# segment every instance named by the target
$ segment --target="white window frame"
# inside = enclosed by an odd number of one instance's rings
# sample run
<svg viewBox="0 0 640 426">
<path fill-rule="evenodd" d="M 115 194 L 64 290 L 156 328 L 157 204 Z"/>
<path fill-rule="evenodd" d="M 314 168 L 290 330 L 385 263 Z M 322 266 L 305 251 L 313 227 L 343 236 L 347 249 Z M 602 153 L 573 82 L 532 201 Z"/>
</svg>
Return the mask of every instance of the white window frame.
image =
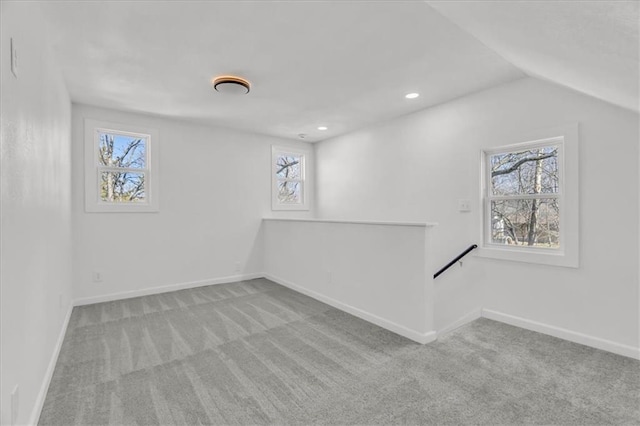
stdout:
<svg viewBox="0 0 640 426">
<path fill-rule="evenodd" d="M 481 151 L 481 233 L 480 237 L 481 245 L 478 251 L 478 256 L 489 258 L 579 268 L 579 159 L 578 126 L 576 124 L 535 131 L 520 139 L 524 142 L 488 148 Z M 492 223 L 491 200 L 504 198 L 557 198 L 560 207 L 559 228 L 559 248 L 553 249 L 522 246 L 510 246 L 493 243 L 491 239 Z M 538 148 L 545 146 L 558 146 L 559 190 L 556 194 L 522 195 L 511 197 L 497 197 L 490 194 L 491 188 L 490 167 L 487 162 L 491 155 Z"/>
<path fill-rule="evenodd" d="M 158 189 L 159 169 L 158 147 L 159 139 L 157 130 L 138 126 L 97 120 L 86 118 L 84 122 L 84 145 L 85 167 L 84 173 L 85 181 L 85 211 L 102 213 L 109 212 L 146 213 L 159 211 L 159 193 Z M 100 194 L 100 173 L 105 170 L 109 172 L 111 168 L 98 165 L 99 145 L 99 133 L 109 133 L 144 138 L 146 159 L 144 169 L 123 169 L 134 172 L 141 172 L 145 174 L 145 201 L 141 202 L 121 203 L 110 203 L 102 200 Z"/>
<path fill-rule="evenodd" d="M 309 192 L 307 174 L 307 167 L 309 160 L 310 150 L 280 146 L 272 146 L 271 165 L 272 201 L 272 210 L 277 211 L 304 211 L 309 210 Z M 276 172 L 276 158 L 282 155 L 297 156 L 301 156 L 301 179 L 293 179 L 291 180 L 300 182 L 301 186 L 300 192 L 302 202 L 297 204 L 289 203 L 281 203 L 278 198 L 278 181 L 283 179 L 278 179 Z"/>
</svg>

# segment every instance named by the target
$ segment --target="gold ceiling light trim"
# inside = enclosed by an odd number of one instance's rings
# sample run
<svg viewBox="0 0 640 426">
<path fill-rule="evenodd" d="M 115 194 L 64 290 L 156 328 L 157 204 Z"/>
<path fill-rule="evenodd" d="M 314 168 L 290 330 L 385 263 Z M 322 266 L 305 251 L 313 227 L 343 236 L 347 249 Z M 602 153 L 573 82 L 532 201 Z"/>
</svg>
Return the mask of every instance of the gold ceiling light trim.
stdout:
<svg viewBox="0 0 640 426">
<path fill-rule="evenodd" d="M 247 80 L 243 78 L 238 76 L 228 75 L 221 75 L 213 79 L 212 83 L 215 90 L 222 93 L 225 92 L 232 93 L 245 94 L 249 93 L 251 87 L 251 83 Z"/>
</svg>

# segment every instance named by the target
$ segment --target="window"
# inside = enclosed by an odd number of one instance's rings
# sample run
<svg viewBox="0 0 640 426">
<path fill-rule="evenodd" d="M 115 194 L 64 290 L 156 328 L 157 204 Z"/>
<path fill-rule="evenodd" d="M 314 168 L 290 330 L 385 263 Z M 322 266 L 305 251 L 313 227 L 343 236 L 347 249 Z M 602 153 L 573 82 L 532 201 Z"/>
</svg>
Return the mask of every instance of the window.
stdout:
<svg viewBox="0 0 640 426">
<path fill-rule="evenodd" d="M 157 177 L 157 132 L 119 124 L 102 122 L 86 119 L 85 124 L 85 207 L 87 212 L 152 212 L 158 210 Z"/>
<path fill-rule="evenodd" d="M 303 151 L 293 149 L 277 147 L 272 147 L 272 210 L 308 210 L 307 195 L 307 189 L 305 185 L 306 161 L 307 153 Z"/>
<path fill-rule="evenodd" d="M 497 244 L 539 248 L 558 249 L 560 245 L 560 177 L 558 163 L 562 148 L 561 140 L 545 141 L 541 146 L 530 145 L 518 148 L 514 151 L 487 152 L 488 175 L 487 214 L 489 227 L 487 236 L 490 244 Z"/>
<path fill-rule="evenodd" d="M 483 150 L 483 243 L 481 255 L 512 260 L 577 267 L 578 236 L 577 169 L 577 131 L 565 130 L 554 136 L 513 145 Z"/>
</svg>

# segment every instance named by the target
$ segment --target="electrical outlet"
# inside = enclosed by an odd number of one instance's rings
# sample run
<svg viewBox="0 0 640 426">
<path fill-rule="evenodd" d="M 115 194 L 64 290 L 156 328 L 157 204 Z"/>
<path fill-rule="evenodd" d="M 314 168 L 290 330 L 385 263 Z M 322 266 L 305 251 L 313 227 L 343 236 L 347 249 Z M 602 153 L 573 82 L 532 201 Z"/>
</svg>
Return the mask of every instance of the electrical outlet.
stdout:
<svg viewBox="0 0 640 426">
<path fill-rule="evenodd" d="M 93 282 L 102 282 L 103 280 L 103 273 L 100 271 L 94 271 L 93 274 Z"/>
<path fill-rule="evenodd" d="M 18 54 L 16 44 L 13 38 L 11 38 L 10 41 L 11 64 L 11 71 L 16 79 L 18 76 Z"/>
<path fill-rule="evenodd" d="M 458 202 L 458 210 L 461 212 L 469 212 L 471 211 L 470 204 L 470 200 L 466 199 L 459 199 Z"/>
<path fill-rule="evenodd" d="M 241 273 L 241 263 L 238 261 L 236 261 L 235 264 L 235 272 L 239 273 L 240 271 Z"/>
<path fill-rule="evenodd" d="M 11 393 L 11 411 L 10 415 L 11 419 L 11 425 L 16 425 L 17 423 L 18 416 L 19 410 L 19 387 L 20 386 L 16 385 Z"/>
<path fill-rule="evenodd" d="M 327 282 L 330 284 L 334 283 L 333 282 L 333 276 L 332 271 L 327 271 Z"/>
</svg>

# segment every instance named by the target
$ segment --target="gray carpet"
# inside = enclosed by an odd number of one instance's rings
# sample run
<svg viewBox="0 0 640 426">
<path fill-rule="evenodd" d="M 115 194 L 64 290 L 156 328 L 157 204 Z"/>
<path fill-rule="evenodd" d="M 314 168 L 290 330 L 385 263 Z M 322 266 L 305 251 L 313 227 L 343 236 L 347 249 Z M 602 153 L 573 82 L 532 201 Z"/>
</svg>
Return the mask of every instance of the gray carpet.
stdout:
<svg viewBox="0 0 640 426">
<path fill-rule="evenodd" d="M 79 307 L 74 309 L 39 422 L 43 425 L 136 424 L 468 424 L 640 424 L 640 362 L 485 319 L 475 321 L 424 347 L 307 297 L 263 279 L 258 279 Z"/>
</svg>

